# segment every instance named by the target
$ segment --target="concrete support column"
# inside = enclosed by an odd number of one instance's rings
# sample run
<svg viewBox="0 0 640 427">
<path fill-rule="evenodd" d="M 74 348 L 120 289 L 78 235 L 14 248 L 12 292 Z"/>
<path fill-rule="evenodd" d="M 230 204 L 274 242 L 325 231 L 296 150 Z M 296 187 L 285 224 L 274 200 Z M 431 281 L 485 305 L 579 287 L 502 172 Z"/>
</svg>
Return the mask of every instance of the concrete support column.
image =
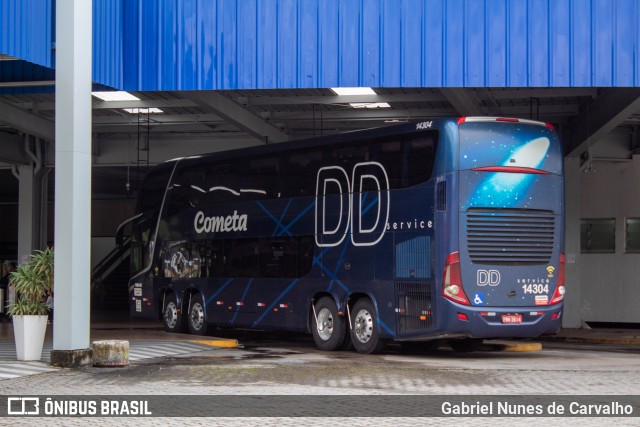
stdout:
<svg viewBox="0 0 640 427">
<path fill-rule="evenodd" d="M 18 225 L 18 254 L 17 263 L 24 264 L 29 261 L 30 255 L 36 247 L 34 247 L 34 239 L 36 234 L 34 230 L 34 181 L 34 168 L 32 164 L 18 166 L 19 186 Z M 9 287 L 8 301 L 15 301 L 15 292 L 13 287 Z"/>
<path fill-rule="evenodd" d="M 18 264 L 24 264 L 29 261 L 31 255 L 34 249 L 34 240 L 35 236 L 34 229 L 34 186 L 36 183 L 33 173 L 34 169 L 33 165 L 23 165 L 18 166 L 19 182 L 18 231 Z"/>
<path fill-rule="evenodd" d="M 565 158 L 564 166 L 565 180 L 565 243 L 566 265 L 565 277 L 566 283 L 566 291 L 562 324 L 563 328 L 580 328 L 582 324 L 582 303 L 581 292 L 580 259 L 581 244 L 580 239 L 581 199 L 581 181 L 580 158 Z"/>
<path fill-rule="evenodd" d="M 48 240 L 48 214 L 49 210 L 48 197 L 48 191 L 49 173 L 50 169 L 46 168 L 43 172 L 39 180 L 40 191 L 39 200 L 40 198 L 39 213 L 40 222 L 39 225 L 39 234 L 37 242 L 39 248 L 43 248 L 47 246 Z"/>
<path fill-rule="evenodd" d="M 91 163 L 91 88 L 92 28 L 92 2 L 84 0 L 56 0 L 56 71 L 55 176 L 55 260 L 54 337 L 51 365 L 72 367 L 91 363 L 90 336 L 90 271 Z"/>
<path fill-rule="evenodd" d="M 42 152 L 37 145 L 40 142 L 36 140 L 36 149 L 38 156 L 28 157 L 35 161 L 35 165 L 31 160 L 28 164 L 16 167 L 15 173 L 19 181 L 18 229 L 18 245 L 17 260 L 20 265 L 28 262 L 34 250 L 44 248 L 47 242 L 42 240 L 43 226 L 46 232 L 47 213 L 46 208 L 46 175 L 41 166 L 43 161 Z M 29 147 L 34 138 L 29 135 L 23 135 L 25 152 L 33 154 Z M 9 302 L 15 300 L 15 291 L 10 287 L 8 298 Z"/>
</svg>

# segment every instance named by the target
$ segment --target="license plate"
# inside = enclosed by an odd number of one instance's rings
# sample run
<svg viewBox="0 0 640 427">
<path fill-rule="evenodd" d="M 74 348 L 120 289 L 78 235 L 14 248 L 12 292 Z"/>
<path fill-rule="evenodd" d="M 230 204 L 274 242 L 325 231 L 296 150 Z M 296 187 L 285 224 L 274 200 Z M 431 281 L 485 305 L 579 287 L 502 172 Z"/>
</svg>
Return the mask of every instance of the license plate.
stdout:
<svg viewBox="0 0 640 427">
<path fill-rule="evenodd" d="M 522 323 L 522 314 L 509 314 L 507 315 L 502 315 L 502 323 L 505 324 L 518 324 Z"/>
</svg>

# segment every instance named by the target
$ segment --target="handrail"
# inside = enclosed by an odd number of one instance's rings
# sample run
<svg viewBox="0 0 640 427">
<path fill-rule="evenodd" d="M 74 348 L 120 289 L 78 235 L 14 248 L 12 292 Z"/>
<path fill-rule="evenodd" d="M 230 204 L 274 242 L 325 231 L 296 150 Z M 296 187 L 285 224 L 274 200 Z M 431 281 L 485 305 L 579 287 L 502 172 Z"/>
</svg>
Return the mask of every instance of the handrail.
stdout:
<svg viewBox="0 0 640 427">
<path fill-rule="evenodd" d="M 145 214 L 142 212 L 129 218 L 119 224 L 116 230 L 115 237 L 116 243 L 116 247 L 119 247 L 124 245 L 125 239 L 123 236 L 124 228 L 126 225 L 135 220 L 143 216 Z"/>
<path fill-rule="evenodd" d="M 125 257 L 128 257 L 131 244 L 131 237 L 129 236 L 122 240 L 121 245 L 116 247 L 99 262 L 92 270 L 91 279 L 91 283 L 99 281 L 121 263 Z"/>
</svg>

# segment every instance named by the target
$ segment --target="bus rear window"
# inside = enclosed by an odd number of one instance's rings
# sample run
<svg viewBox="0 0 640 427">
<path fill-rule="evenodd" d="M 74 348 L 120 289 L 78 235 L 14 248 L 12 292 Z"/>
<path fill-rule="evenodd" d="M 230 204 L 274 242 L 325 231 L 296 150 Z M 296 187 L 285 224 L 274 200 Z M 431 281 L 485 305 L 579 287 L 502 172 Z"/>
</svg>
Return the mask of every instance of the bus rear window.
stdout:
<svg viewBox="0 0 640 427">
<path fill-rule="evenodd" d="M 491 167 L 507 167 L 535 169 L 556 174 L 562 174 L 562 156 L 561 149 L 556 133 L 546 127 L 520 123 L 471 122 L 460 125 L 460 170 Z"/>
</svg>

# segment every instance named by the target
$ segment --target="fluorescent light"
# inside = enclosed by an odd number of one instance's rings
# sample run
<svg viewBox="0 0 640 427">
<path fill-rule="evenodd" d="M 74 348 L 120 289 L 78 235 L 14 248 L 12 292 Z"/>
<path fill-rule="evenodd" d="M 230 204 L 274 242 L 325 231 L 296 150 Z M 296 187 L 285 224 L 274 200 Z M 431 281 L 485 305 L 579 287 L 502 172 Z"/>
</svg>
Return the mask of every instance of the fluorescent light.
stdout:
<svg viewBox="0 0 640 427">
<path fill-rule="evenodd" d="M 365 108 L 369 109 L 382 108 L 390 108 L 389 104 L 385 102 L 379 102 L 375 103 L 350 103 L 349 105 L 354 108 Z"/>
<path fill-rule="evenodd" d="M 128 108 L 122 109 L 132 114 L 155 114 L 164 113 L 163 110 L 153 107 L 151 108 Z"/>
<path fill-rule="evenodd" d="M 139 98 L 127 92 L 123 91 L 104 91 L 102 92 L 92 92 L 92 95 L 104 101 L 133 101 L 140 100 Z"/>
<path fill-rule="evenodd" d="M 343 87 L 339 88 L 331 88 L 332 91 L 338 95 L 375 95 L 376 93 L 372 88 L 368 87 Z"/>
</svg>

